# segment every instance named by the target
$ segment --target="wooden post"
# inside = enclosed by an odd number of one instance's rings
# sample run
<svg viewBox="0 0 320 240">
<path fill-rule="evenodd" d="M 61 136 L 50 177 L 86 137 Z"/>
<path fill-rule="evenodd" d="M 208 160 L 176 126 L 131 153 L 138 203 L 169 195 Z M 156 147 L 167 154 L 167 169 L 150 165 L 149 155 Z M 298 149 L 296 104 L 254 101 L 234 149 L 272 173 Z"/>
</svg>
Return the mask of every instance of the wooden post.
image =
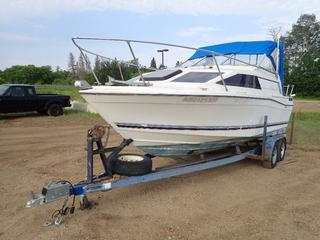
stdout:
<svg viewBox="0 0 320 240">
<path fill-rule="evenodd" d="M 265 114 L 264 119 L 263 135 L 262 148 L 262 160 L 265 161 L 265 156 L 266 146 L 267 136 L 267 132 L 268 116 L 266 115 Z"/>
<path fill-rule="evenodd" d="M 293 140 L 294 126 L 295 116 L 295 112 L 292 112 L 291 122 L 290 135 L 290 139 L 289 144 L 293 144 Z"/>
</svg>

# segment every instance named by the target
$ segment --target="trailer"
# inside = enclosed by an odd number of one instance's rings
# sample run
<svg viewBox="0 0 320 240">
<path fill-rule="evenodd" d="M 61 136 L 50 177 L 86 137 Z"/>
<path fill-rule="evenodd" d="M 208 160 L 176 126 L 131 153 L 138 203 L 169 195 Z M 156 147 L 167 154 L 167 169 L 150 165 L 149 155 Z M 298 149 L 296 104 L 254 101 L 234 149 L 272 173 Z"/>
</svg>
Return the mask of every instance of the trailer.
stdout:
<svg viewBox="0 0 320 240">
<path fill-rule="evenodd" d="M 90 205 L 87 195 L 91 193 L 110 190 L 126 186 L 164 179 L 214 168 L 247 159 L 259 160 L 265 168 L 274 168 L 278 162 L 284 160 L 286 149 L 286 134 L 284 129 L 274 132 L 268 133 L 267 128 L 267 116 L 264 116 L 264 122 L 263 133 L 253 141 L 242 143 L 237 143 L 224 149 L 212 152 L 210 150 L 193 154 L 193 160 L 189 156 L 184 158 L 182 157 L 177 158 L 177 164 L 161 167 L 156 169 L 152 169 L 152 160 L 153 156 L 132 154 L 121 154 L 122 150 L 134 141 L 130 139 L 124 139 L 120 145 L 115 147 L 106 147 L 109 137 L 110 127 L 96 126 L 88 130 L 87 139 L 87 175 L 84 181 L 74 184 L 68 181 L 63 180 L 50 183 L 44 186 L 41 193 L 32 196 L 31 200 L 27 202 L 26 207 L 30 208 L 60 200 L 64 200 L 61 209 L 57 210 L 52 214 L 52 218 L 47 225 L 57 224 L 58 225 L 62 223 L 65 216 L 74 212 L 75 208 L 75 197 L 80 196 L 80 209 L 88 208 Z M 99 175 L 94 175 L 94 155 L 99 155 L 104 169 L 104 172 Z M 69 197 L 74 197 L 71 206 L 67 206 Z M 107 128 L 106 144 L 103 144 L 102 139 L 106 133 Z"/>
</svg>

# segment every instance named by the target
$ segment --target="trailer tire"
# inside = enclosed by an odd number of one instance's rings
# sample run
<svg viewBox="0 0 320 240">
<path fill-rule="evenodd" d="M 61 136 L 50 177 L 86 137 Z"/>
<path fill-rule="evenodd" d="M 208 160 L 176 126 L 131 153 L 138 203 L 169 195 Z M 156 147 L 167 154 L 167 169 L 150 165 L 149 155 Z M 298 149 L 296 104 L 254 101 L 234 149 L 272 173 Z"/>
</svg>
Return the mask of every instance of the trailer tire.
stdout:
<svg viewBox="0 0 320 240">
<path fill-rule="evenodd" d="M 277 163 L 279 160 L 279 140 L 274 144 L 271 155 L 268 159 L 263 160 L 262 163 L 263 167 L 267 168 L 272 169 L 276 167 Z"/>
<path fill-rule="evenodd" d="M 113 172 L 120 175 L 129 176 L 137 176 L 146 174 L 151 172 L 152 170 L 152 161 L 149 157 L 141 155 L 133 154 L 120 154 L 114 162 L 113 165 Z"/>
<path fill-rule="evenodd" d="M 279 142 L 278 145 L 278 152 L 279 156 L 278 157 L 278 161 L 283 161 L 285 157 L 286 151 L 286 138 L 281 138 L 283 139 L 279 139 L 278 142 Z"/>
<path fill-rule="evenodd" d="M 49 105 L 47 110 L 47 114 L 50 116 L 56 116 L 54 117 L 61 115 L 63 115 L 63 109 L 60 104 L 56 103 L 53 103 Z"/>
</svg>

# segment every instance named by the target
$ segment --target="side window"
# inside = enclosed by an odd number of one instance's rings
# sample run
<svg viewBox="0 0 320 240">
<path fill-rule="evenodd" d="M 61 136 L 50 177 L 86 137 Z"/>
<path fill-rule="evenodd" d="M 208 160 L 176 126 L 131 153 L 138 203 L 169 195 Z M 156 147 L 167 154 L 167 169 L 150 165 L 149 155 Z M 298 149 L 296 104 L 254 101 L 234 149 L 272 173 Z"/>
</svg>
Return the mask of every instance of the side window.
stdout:
<svg viewBox="0 0 320 240">
<path fill-rule="evenodd" d="M 24 97 L 25 95 L 25 91 L 23 87 L 18 87 L 19 86 L 15 87 L 12 87 L 11 92 L 11 96 L 18 97 Z"/>
<path fill-rule="evenodd" d="M 254 76 L 250 75 L 242 75 L 242 78 L 244 82 L 244 87 L 251 88 L 253 88 L 254 82 Z"/>
<path fill-rule="evenodd" d="M 261 86 L 259 80 L 257 76 L 254 76 L 254 80 L 255 78 L 254 83 L 254 88 L 259 89 L 261 89 Z"/>
<path fill-rule="evenodd" d="M 33 88 L 29 87 L 27 89 L 27 94 L 30 96 L 34 96 L 35 95 L 34 90 Z"/>
<path fill-rule="evenodd" d="M 226 84 L 226 85 L 231 86 L 235 86 L 244 87 L 245 83 L 245 79 L 242 78 L 242 75 L 238 74 L 238 75 L 233 76 L 224 80 Z M 222 82 L 221 80 L 221 84 L 223 84 Z"/>
<path fill-rule="evenodd" d="M 227 86 L 233 86 L 250 88 L 261 89 L 261 87 L 257 77 L 252 75 L 238 74 L 233 76 L 232 76 L 224 80 Z M 222 86 L 223 82 L 222 81 L 218 81 L 217 84 L 221 84 Z"/>
</svg>

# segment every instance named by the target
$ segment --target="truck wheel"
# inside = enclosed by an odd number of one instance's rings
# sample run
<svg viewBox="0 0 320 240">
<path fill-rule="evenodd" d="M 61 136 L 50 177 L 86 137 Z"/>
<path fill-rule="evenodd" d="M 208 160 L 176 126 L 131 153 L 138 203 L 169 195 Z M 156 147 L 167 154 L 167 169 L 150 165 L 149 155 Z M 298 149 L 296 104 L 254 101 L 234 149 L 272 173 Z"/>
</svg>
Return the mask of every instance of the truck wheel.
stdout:
<svg viewBox="0 0 320 240">
<path fill-rule="evenodd" d="M 152 170 L 152 161 L 149 157 L 141 155 L 131 154 L 119 154 L 113 165 L 113 172 L 120 175 L 129 176 L 137 176 L 146 174 L 151 172 Z"/>
<path fill-rule="evenodd" d="M 284 138 L 280 139 L 277 141 L 279 142 L 278 145 L 278 152 L 279 156 L 278 157 L 278 161 L 283 161 L 285 157 L 286 151 L 286 139 Z"/>
<path fill-rule="evenodd" d="M 63 109 L 59 104 L 53 103 L 54 104 L 50 104 L 47 110 L 47 114 L 51 116 L 58 116 L 63 114 Z"/>
<path fill-rule="evenodd" d="M 263 167 L 271 169 L 275 167 L 276 166 L 279 159 L 278 148 L 279 150 L 278 144 L 279 146 L 279 139 L 274 145 L 273 147 L 271 156 L 267 159 L 262 161 L 262 163 Z"/>
</svg>

